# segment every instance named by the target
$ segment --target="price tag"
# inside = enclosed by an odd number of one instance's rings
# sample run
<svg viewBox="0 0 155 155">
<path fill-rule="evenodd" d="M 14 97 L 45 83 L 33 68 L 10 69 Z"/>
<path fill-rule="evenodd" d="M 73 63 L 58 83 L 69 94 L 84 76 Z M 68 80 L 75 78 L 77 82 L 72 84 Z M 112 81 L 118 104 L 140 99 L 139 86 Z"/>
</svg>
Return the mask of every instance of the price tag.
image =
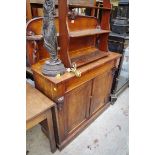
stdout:
<svg viewBox="0 0 155 155">
<path fill-rule="evenodd" d="M 74 20 L 71 20 L 71 23 L 74 23 Z"/>
</svg>

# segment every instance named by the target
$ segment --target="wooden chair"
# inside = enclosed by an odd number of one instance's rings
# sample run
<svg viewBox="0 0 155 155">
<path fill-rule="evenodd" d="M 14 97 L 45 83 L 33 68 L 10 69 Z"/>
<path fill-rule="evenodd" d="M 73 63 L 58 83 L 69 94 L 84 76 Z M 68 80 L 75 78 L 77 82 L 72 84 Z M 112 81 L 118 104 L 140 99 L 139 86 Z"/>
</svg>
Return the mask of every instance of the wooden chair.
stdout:
<svg viewBox="0 0 155 155">
<path fill-rule="evenodd" d="M 49 99 L 36 89 L 33 87 L 28 83 L 26 83 L 26 118 L 26 128 L 27 130 L 38 124 L 44 120 L 47 120 L 48 130 L 48 136 L 50 143 L 51 151 L 53 154 L 56 150 L 55 135 L 54 136 L 53 126 L 53 122 L 51 108 L 55 108 L 55 103 Z"/>
</svg>

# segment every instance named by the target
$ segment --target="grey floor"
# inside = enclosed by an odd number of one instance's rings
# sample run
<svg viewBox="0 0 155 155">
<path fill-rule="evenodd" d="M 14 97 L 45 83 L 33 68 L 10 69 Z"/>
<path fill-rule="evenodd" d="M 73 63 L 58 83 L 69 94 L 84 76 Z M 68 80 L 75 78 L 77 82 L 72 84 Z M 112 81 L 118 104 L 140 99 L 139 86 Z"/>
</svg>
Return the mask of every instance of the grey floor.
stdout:
<svg viewBox="0 0 155 155">
<path fill-rule="evenodd" d="M 119 97 L 116 103 L 112 106 L 111 106 L 102 114 L 85 130 L 71 143 L 64 149 L 60 152 L 58 149 L 54 154 L 55 155 L 128 155 L 128 136 L 129 132 L 128 129 L 129 125 L 128 123 L 129 115 L 128 117 L 129 109 L 129 89 L 126 89 Z M 47 137 L 43 134 L 39 125 L 27 131 L 27 132 L 26 138 L 27 136 L 27 150 L 30 150 L 29 151 L 28 155 L 52 155 Z"/>
</svg>

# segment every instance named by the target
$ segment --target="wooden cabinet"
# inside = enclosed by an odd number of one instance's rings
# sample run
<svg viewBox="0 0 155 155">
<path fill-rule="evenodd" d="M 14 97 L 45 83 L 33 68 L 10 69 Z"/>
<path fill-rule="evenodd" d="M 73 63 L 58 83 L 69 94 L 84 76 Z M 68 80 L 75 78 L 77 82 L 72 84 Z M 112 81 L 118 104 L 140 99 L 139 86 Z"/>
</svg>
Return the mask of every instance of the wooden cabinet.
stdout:
<svg viewBox="0 0 155 155">
<path fill-rule="evenodd" d="M 30 66 L 32 65 L 33 76 L 35 81 L 35 87 L 56 103 L 56 110 L 53 115 L 54 121 L 54 126 L 56 138 L 56 142 L 59 149 L 63 148 L 70 142 L 103 112 L 110 105 L 109 101 L 113 76 L 113 69 L 118 67 L 118 60 L 120 59 L 121 55 L 117 53 L 111 53 L 108 49 L 108 45 L 107 43 L 110 30 L 110 26 L 109 22 L 110 16 L 111 5 L 109 0 L 103 0 L 102 17 L 100 24 L 94 16 L 85 16 L 78 14 L 74 14 L 73 8 L 87 8 L 96 9 L 100 8 L 90 4 L 90 2 L 95 5 L 96 0 L 90 0 L 84 1 L 80 0 L 76 1 L 70 0 L 68 1 L 76 4 L 70 3 L 66 0 L 58 0 L 59 16 L 55 18 L 55 24 L 57 32 L 59 50 L 59 57 L 67 69 L 73 67 L 73 64 L 76 64 L 78 71 L 81 72 L 81 76 L 77 77 L 73 74 L 67 72 L 61 76 L 49 77 L 42 74 L 42 67 L 49 55 L 43 45 L 43 36 L 41 35 L 43 18 L 41 17 L 30 20 L 27 24 L 27 55 Z M 46 128 L 46 124 L 42 122 L 42 128 L 48 135 Z"/>
<path fill-rule="evenodd" d="M 54 117 L 54 124 L 56 135 L 57 135 L 56 140 L 57 145 L 59 149 L 62 149 L 93 121 L 95 119 L 110 105 L 109 100 L 112 82 L 113 76 L 113 69 L 117 67 L 118 61 L 120 57 L 120 54 L 110 52 L 109 56 L 96 61 L 86 65 L 77 69 L 81 72 L 81 77 L 77 77 L 71 73 L 66 73 L 60 77 L 50 77 L 44 76 L 41 72 L 42 65 L 45 60 L 38 63 L 32 66 L 33 73 L 35 81 L 35 85 L 37 89 L 38 89 L 52 100 L 57 104 L 57 110 Z M 43 125 L 44 130 L 47 125 Z"/>
<path fill-rule="evenodd" d="M 62 105 L 64 109 L 64 114 L 63 116 L 65 119 L 63 126 L 65 126 L 65 129 L 64 136 L 67 136 L 73 132 L 83 123 L 90 117 L 107 103 L 108 103 L 110 94 L 110 90 L 112 82 L 112 72 L 110 71 L 96 77 L 93 79 L 87 82 L 72 90 L 65 94 L 64 99 L 64 105 Z M 61 110 L 60 110 L 57 112 L 61 114 L 62 107 Z M 110 82 L 109 80 L 110 78 Z"/>
</svg>

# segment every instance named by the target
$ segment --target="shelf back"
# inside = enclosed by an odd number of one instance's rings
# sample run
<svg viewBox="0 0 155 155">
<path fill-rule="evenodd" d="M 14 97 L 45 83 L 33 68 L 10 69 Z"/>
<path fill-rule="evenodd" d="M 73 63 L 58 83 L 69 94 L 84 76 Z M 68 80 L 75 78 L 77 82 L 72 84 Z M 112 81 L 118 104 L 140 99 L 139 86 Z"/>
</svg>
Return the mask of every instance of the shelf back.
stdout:
<svg viewBox="0 0 155 155">
<path fill-rule="evenodd" d="M 97 19 L 95 17 L 85 16 L 77 16 L 76 15 L 75 20 L 73 20 L 69 19 L 68 22 L 69 27 L 69 31 L 75 31 L 80 30 L 93 29 L 97 28 L 98 22 L 97 24 Z"/>
<path fill-rule="evenodd" d="M 68 20 L 69 34 L 73 34 L 71 35 L 73 36 L 77 34 L 80 35 L 78 36 L 80 37 L 70 37 L 69 48 L 69 54 L 71 55 L 75 55 L 73 54 L 77 52 L 76 51 L 80 50 L 84 49 L 83 50 L 90 47 L 94 47 L 95 45 L 96 36 L 92 35 L 93 36 L 84 36 L 84 34 L 85 31 L 82 30 L 88 30 L 89 33 L 89 30 L 96 29 L 97 25 L 98 25 L 97 20 L 96 18 L 87 16 L 78 16 L 73 20 L 70 19 Z M 76 32 L 78 33 L 75 33 Z M 81 38 L 80 36 L 81 35 Z"/>
</svg>

